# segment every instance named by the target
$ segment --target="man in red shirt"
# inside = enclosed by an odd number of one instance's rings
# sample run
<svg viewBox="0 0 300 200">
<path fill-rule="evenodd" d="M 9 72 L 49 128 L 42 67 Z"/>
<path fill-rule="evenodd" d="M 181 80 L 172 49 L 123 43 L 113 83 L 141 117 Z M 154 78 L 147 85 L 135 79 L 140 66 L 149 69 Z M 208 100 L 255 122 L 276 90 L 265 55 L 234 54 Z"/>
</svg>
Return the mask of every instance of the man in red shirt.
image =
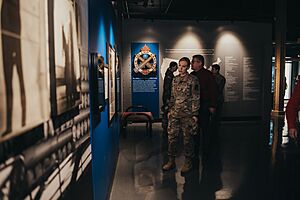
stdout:
<svg viewBox="0 0 300 200">
<path fill-rule="evenodd" d="M 199 125 L 202 131 L 202 160 L 207 161 L 209 154 L 210 148 L 214 138 L 212 138 L 209 132 L 210 116 L 215 113 L 216 109 L 217 97 L 217 87 L 216 82 L 213 76 L 212 72 L 204 68 L 205 61 L 203 55 L 194 55 L 192 58 L 192 66 L 193 72 L 190 73 L 195 76 L 199 79 L 200 87 L 200 106 Z M 200 134 L 197 134 L 195 141 L 195 156 L 199 155 L 200 138 L 199 137 Z"/>
<path fill-rule="evenodd" d="M 297 139 L 297 134 L 296 121 L 298 117 L 298 112 L 300 109 L 300 80 L 298 80 L 296 87 L 295 87 L 291 97 L 288 102 L 286 109 L 286 115 L 288 126 L 288 131 L 290 138 L 295 139 Z"/>
</svg>

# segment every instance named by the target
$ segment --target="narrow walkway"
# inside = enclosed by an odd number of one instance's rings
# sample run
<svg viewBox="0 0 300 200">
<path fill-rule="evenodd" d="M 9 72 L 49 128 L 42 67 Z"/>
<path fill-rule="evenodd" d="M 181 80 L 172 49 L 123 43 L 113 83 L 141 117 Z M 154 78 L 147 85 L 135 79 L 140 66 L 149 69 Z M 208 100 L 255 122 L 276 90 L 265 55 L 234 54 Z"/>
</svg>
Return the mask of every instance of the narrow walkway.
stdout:
<svg viewBox="0 0 300 200">
<path fill-rule="evenodd" d="M 299 161 L 295 157 L 296 153 L 295 147 L 292 151 L 287 148 L 282 148 L 276 142 L 277 148 L 271 141 L 270 146 L 264 144 L 264 139 L 270 133 L 263 133 L 261 122 L 225 122 L 221 124 L 220 133 L 220 143 L 219 147 L 220 151 L 215 152 L 213 159 L 204 165 L 199 158 L 199 166 L 195 168 L 184 176 L 179 172 L 184 160 L 181 148 L 179 155 L 176 159 L 177 169 L 166 172 L 161 171 L 162 164 L 166 159 L 167 140 L 162 134 L 161 123 L 155 123 L 153 127 L 153 136 L 151 138 L 145 134 L 145 124 L 131 125 L 127 128 L 127 138 L 121 137 L 119 157 L 113 185 L 110 197 L 111 200 L 170 200 L 174 199 L 197 200 L 233 199 L 246 200 L 296 200 L 299 195 L 292 189 L 299 186 Z M 278 125 L 273 124 L 273 128 Z M 182 147 L 182 143 L 178 145 Z"/>
</svg>

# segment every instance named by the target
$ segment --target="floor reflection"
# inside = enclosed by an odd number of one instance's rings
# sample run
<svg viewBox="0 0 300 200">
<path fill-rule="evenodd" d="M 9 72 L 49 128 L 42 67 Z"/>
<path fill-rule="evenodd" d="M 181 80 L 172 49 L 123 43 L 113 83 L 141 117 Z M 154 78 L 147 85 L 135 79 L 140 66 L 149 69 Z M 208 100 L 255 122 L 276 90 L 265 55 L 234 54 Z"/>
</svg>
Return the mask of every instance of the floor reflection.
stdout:
<svg viewBox="0 0 300 200">
<path fill-rule="evenodd" d="M 268 146 L 265 140 L 265 135 L 269 133 L 262 132 L 263 122 L 226 122 L 221 125 L 219 137 L 215 137 L 215 141 L 211 149 L 209 159 L 203 162 L 200 155 L 195 161 L 194 169 L 184 175 L 180 173 L 180 169 L 184 161 L 184 157 L 182 151 L 182 142 L 178 144 L 180 146 L 179 150 L 179 154 L 176 160 L 176 169 L 164 173 L 161 168 L 167 157 L 167 138 L 163 135 L 160 123 L 155 123 L 153 127 L 153 135 L 151 138 L 145 133 L 144 126 L 136 125 L 128 128 L 128 133 L 127 138 L 121 138 L 119 159 L 111 194 L 110 199 L 115 200 L 122 199 L 139 200 L 143 199 L 150 200 L 178 199 L 191 200 L 195 199 L 208 200 L 222 199 L 241 200 L 294 200 L 299 199 L 299 190 L 296 189 L 300 184 L 299 170 L 300 166 L 299 148 L 287 145 L 287 132 L 285 126 L 285 117 L 275 117 L 271 119 L 270 141 Z"/>
</svg>

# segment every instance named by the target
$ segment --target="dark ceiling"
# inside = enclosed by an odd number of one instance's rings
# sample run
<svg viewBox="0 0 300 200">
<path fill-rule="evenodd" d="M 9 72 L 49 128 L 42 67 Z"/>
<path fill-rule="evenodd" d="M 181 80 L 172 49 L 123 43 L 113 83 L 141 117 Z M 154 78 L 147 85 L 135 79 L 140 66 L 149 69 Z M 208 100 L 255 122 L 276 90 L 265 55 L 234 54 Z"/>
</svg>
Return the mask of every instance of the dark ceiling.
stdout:
<svg viewBox="0 0 300 200">
<path fill-rule="evenodd" d="M 214 20 L 249 21 L 274 23 L 275 17 L 275 0 L 201 0 L 115 0 L 117 7 L 123 14 L 124 18 L 160 19 L 180 19 L 184 20 L 186 19 L 193 20 Z M 299 13 L 300 1 L 298 0 L 293 1 L 291 0 L 287 0 L 287 41 L 296 41 L 299 36 L 300 38 L 300 17 L 295 17 L 295 15 Z"/>
</svg>

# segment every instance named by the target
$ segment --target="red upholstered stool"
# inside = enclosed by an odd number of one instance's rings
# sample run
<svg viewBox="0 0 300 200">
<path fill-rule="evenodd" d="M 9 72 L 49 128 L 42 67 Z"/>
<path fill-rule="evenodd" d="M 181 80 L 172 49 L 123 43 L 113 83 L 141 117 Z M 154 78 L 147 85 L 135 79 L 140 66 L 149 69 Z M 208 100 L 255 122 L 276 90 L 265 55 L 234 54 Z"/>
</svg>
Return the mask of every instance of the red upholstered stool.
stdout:
<svg viewBox="0 0 300 200">
<path fill-rule="evenodd" d="M 147 110 L 148 109 L 143 106 L 140 105 L 136 106 L 131 106 L 126 109 L 125 112 L 122 113 L 121 122 L 122 131 L 124 134 L 125 137 L 126 135 L 126 128 L 129 122 L 130 123 L 146 123 L 146 130 L 149 135 L 152 136 L 152 127 L 153 117 L 152 113 Z"/>
</svg>

